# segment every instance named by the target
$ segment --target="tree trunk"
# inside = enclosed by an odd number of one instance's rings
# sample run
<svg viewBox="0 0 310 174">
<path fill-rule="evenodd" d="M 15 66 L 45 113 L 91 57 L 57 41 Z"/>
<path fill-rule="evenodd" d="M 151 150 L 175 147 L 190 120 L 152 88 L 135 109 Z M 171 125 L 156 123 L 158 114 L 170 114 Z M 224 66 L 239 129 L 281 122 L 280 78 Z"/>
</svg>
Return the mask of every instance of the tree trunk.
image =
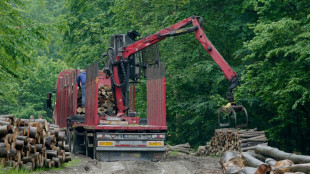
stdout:
<svg viewBox="0 0 310 174">
<path fill-rule="evenodd" d="M 250 155 L 249 153 L 245 152 L 243 152 L 242 155 L 247 162 L 247 166 L 254 167 L 256 168 L 257 167 L 262 164 L 263 164 L 263 162 Z"/>
<path fill-rule="evenodd" d="M 7 147 L 1 147 L 0 145 L 0 157 L 3 158 L 8 158 L 9 152 L 6 148 Z"/>
<path fill-rule="evenodd" d="M 65 132 L 64 131 L 60 131 L 58 134 L 57 140 L 59 141 L 63 141 L 65 138 Z"/>
<path fill-rule="evenodd" d="M 65 152 L 69 152 L 70 151 L 69 146 L 70 145 L 64 145 L 64 148 Z"/>
<path fill-rule="evenodd" d="M 32 138 L 36 138 L 37 136 L 37 127 L 29 127 L 29 137 Z"/>
<path fill-rule="evenodd" d="M 17 136 L 16 139 L 24 141 L 24 143 L 26 143 L 28 139 L 28 137 L 26 136 Z"/>
<path fill-rule="evenodd" d="M 252 151 L 247 151 L 248 154 L 256 158 L 261 161 L 265 161 L 267 159 L 265 157 L 259 154 L 256 154 L 255 151 L 251 150 Z"/>
<path fill-rule="evenodd" d="M 0 136 L 4 136 L 8 134 L 8 130 L 7 127 L 9 126 L 5 125 L 2 125 L 4 126 L 0 126 Z"/>
<path fill-rule="evenodd" d="M 38 152 L 42 152 L 43 145 L 41 144 L 35 144 L 36 150 Z"/>
<path fill-rule="evenodd" d="M 53 157 L 54 164 L 57 169 L 60 165 L 61 164 L 59 158 L 57 158 Z"/>
<path fill-rule="evenodd" d="M 47 150 L 47 158 L 52 159 L 53 157 L 57 157 L 58 155 L 57 151 L 53 150 Z"/>
<path fill-rule="evenodd" d="M 244 164 L 242 158 L 238 156 L 237 152 L 233 151 L 226 151 L 228 152 L 224 152 L 223 157 L 221 160 L 221 163 L 223 167 L 224 171 L 224 173 L 236 173 L 240 171 L 244 166 Z"/>
<path fill-rule="evenodd" d="M 271 158 L 266 158 L 265 163 L 270 164 L 268 165 L 274 166 L 277 162 L 277 161 Z"/>
<path fill-rule="evenodd" d="M 298 155 L 290 153 L 287 153 L 283 151 L 280 151 L 279 149 L 268 146 L 257 145 L 255 151 L 256 153 L 273 158 L 276 160 L 283 160 L 288 159 L 292 161 L 297 164 L 304 163 L 310 163 L 310 156 Z"/>
<path fill-rule="evenodd" d="M 51 159 L 45 159 L 44 162 L 44 166 L 50 168 L 52 167 L 52 163 Z"/>
<path fill-rule="evenodd" d="M 23 150 L 24 146 L 24 142 L 25 141 L 21 140 L 16 139 L 15 142 L 15 146 L 16 150 Z"/>
</svg>

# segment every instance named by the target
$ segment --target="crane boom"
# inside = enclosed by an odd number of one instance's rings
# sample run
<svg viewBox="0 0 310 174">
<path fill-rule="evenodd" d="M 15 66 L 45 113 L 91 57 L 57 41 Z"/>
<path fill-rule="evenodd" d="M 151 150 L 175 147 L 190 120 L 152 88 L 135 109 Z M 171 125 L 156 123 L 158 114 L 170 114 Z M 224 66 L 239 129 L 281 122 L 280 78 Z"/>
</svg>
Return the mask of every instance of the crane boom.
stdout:
<svg viewBox="0 0 310 174">
<path fill-rule="evenodd" d="M 238 85 L 238 80 L 237 75 L 232 69 L 221 55 L 209 40 L 205 34 L 201 26 L 201 22 L 199 21 L 200 17 L 196 16 L 192 16 L 175 24 L 169 27 L 163 29 L 154 34 L 150 35 L 135 42 L 127 46 L 120 48 L 115 56 L 113 66 L 113 79 L 115 84 L 120 84 L 119 72 L 118 71 L 119 69 L 117 65 L 123 62 L 127 62 L 130 56 L 146 48 L 159 42 L 168 37 L 175 36 L 191 32 L 195 32 L 195 35 L 197 39 L 220 68 L 224 74 L 226 79 L 232 82 L 231 86 L 229 88 L 228 97 L 230 102 L 234 102 L 233 101 L 232 89 Z M 122 116 L 128 108 L 124 104 L 124 99 L 122 95 L 121 86 L 119 85 L 115 85 L 115 95 L 118 113 L 117 116 Z M 189 25 L 192 24 L 192 27 L 184 28 Z"/>
</svg>

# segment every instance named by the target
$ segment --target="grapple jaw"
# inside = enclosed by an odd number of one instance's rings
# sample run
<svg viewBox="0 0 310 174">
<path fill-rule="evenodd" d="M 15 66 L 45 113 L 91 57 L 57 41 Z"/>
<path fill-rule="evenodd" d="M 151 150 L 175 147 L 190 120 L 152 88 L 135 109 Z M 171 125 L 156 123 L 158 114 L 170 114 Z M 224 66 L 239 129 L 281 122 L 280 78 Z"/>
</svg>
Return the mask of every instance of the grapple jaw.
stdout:
<svg viewBox="0 0 310 174">
<path fill-rule="evenodd" d="M 237 128 L 244 128 L 248 126 L 248 115 L 246 110 L 244 106 L 240 105 L 234 105 L 234 103 L 229 103 L 225 106 L 223 106 L 219 109 L 218 116 L 218 120 L 219 126 L 220 128 L 225 127 L 230 127 L 231 125 L 230 120 L 233 119 L 234 121 L 234 127 Z M 243 121 L 244 121 L 242 124 L 238 124 L 238 115 L 242 112 L 244 116 Z"/>
</svg>

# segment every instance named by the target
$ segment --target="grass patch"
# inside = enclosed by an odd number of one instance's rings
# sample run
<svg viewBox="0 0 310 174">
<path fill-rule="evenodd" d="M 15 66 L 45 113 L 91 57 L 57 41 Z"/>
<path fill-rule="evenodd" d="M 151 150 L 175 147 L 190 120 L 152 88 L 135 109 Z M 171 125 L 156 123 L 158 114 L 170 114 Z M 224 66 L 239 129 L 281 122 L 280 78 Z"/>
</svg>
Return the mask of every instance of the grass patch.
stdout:
<svg viewBox="0 0 310 174">
<path fill-rule="evenodd" d="M 62 164 L 59 168 L 51 167 L 53 168 L 40 168 L 36 169 L 33 171 L 28 171 L 21 169 L 12 169 L 0 167 L 0 174 L 34 174 L 46 171 L 60 171 L 64 169 L 69 167 L 78 165 L 83 160 L 76 158 L 75 158 L 70 161 L 70 162 Z"/>
<path fill-rule="evenodd" d="M 176 150 L 172 150 L 174 151 L 170 151 L 167 153 L 171 156 L 178 156 L 179 154 L 180 153 Z"/>
</svg>

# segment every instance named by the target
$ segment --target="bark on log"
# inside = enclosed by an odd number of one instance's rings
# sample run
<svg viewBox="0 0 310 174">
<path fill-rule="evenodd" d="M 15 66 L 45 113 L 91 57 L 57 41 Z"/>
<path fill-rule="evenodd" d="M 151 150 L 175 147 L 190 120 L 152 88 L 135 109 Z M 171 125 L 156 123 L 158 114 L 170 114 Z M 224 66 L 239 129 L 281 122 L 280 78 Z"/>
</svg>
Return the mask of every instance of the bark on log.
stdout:
<svg viewBox="0 0 310 174">
<path fill-rule="evenodd" d="M 58 155 L 57 151 L 55 150 L 47 150 L 47 158 L 52 159 L 53 157 L 57 157 Z"/>
<path fill-rule="evenodd" d="M 247 162 L 247 166 L 254 167 L 256 168 L 257 167 L 261 165 L 262 163 L 263 165 L 263 162 L 250 155 L 249 153 L 245 152 L 243 152 L 242 155 Z"/>
<path fill-rule="evenodd" d="M 14 119 L 14 115 L 12 114 L 8 114 L 6 115 L 0 115 L 0 117 L 7 118 Z"/>
<path fill-rule="evenodd" d="M 2 125 L 4 126 L 0 126 L 0 136 L 4 136 L 8 134 L 8 130 L 7 127 L 9 126 L 5 125 Z"/>
<path fill-rule="evenodd" d="M 65 139 L 65 132 L 64 131 L 60 131 L 58 134 L 57 140 L 60 141 L 66 140 Z"/>
<path fill-rule="evenodd" d="M 0 125 L 4 126 L 5 125 L 11 125 L 11 123 L 6 121 L 1 121 L 0 119 Z"/>
<path fill-rule="evenodd" d="M 299 172 L 310 173 L 310 163 L 305 163 L 307 164 L 297 164 L 293 165 L 290 167 L 288 167 L 289 172 Z"/>
<path fill-rule="evenodd" d="M 310 163 L 310 156 L 300 155 L 293 154 L 291 153 L 287 153 L 283 151 L 280 151 L 279 149 L 268 146 L 257 145 L 255 149 L 255 152 L 262 155 L 273 158 L 273 159 L 278 160 L 283 160 L 288 159 L 292 161 L 297 164 L 306 163 Z"/>
<path fill-rule="evenodd" d="M 32 138 L 36 138 L 37 136 L 37 127 L 29 127 L 29 137 Z"/>
<path fill-rule="evenodd" d="M 35 145 L 37 143 L 36 139 L 32 138 L 28 138 L 28 143 L 32 145 Z M 39 141 L 38 143 L 40 143 Z"/>
<path fill-rule="evenodd" d="M 69 152 L 70 151 L 69 146 L 70 145 L 64 145 L 64 148 L 65 152 Z"/>
<path fill-rule="evenodd" d="M 57 146 L 63 148 L 64 148 L 64 146 L 65 142 L 63 141 L 58 141 Z"/>
<path fill-rule="evenodd" d="M 257 170 L 257 168 L 251 167 L 244 167 L 236 174 L 255 174 L 255 173 Z"/>
<path fill-rule="evenodd" d="M 24 146 L 24 142 L 25 141 L 21 140 L 16 139 L 15 144 L 16 151 L 17 150 L 23 150 Z"/>
<path fill-rule="evenodd" d="M 22 166 L 28 166 L 25 168 L 28 168 L 30 172 L 31 171 L 35 168 L 35 162 L 34 161 L 32 162 L 28 162 L 24 165 Z"/>
<path fill-rule="evenodd" d="M 24 157 L 23 156 L 22 161 L 25 163 L 32 162 L 30 163 L 34 162 L 34 158 L 30 156 L 26 156 L 28 157 Z"/>
<path fill-rule="evenodd" d="M 68 157 L 66 156 L 71 156 L 71 153 L 69 152 L 65 152 L 65 156 Z"/>
<path fill-rule="evenodd" d="M 240 171 L 244 166 L 244 164 L 242 159 L 239 155 L 238 157 L 238 153 L 234 151 L 226 151 L 228 152 L 224 152 L 223 157 L 221 160 L 221 163 L 223 167 L 224 171 L 224 173 L 236 173 Z"/>
<path fill-rule="evenodd" d="M 30 146 L 30 153 L 34 153 L 37 152 L 36 147 L 37 146 L 31 145 Z"/>
<path fill-rule="evenodd" d="M 3 158 L 8 158 L 9 152 L 6 148 L 7 147 L 0 147 L 0 157 Z"/>
<path fill-rule="evenodd" d="M 241 147 L 242 151 L 255 150 L 256 148 L 256 146 L 252 146 L 250 147 L 242 148 Z M 269 144 L 267 143 L 262 143 L 259 145 L 266 146 Z"/>
<path fill-rule="evenodd" d="M 36 151 L 41 152 L 42 152 L 43 144 L 35 144 L 36 150 Z"/>
<path fill-rule="evenodd" d="M 45 159 L 44 162 L 44 166 L 50 168 L 52 167 L 52 163 L 51 159 Z"/>
<path fill-rule="evenodd" d="M 65 161 L 65 156 L 66 158 L 65 153 L 65 151 L 64 150 L 60 150 L 58 158 L 59 157 L 60 158 L 62 163 Z"/>
<path fill-rule="evenodd" d="M 16 149 L 12 149 L 14 148 L 10 149 L 9 154 L 9 158 L 13 158 L 16 157 L 17 153 Z"/>
<path fill-rule="evenodd" d="M 49 128 L 48 123 L 46 119 L 35 119 L 35 122 L 38 122 L 42 124 L 44 129 L 47 131 L 48 131 L 48 126 Z"/>
<path fill-rule="evenodd" d="M 60 165 L 61 164 L 59 158 L 55 158 L 55 156 L 53 159 L 55 167 L 58 168 Z"/>
<path fill-rule="evenodd" d="M 8 137 L 4 137 L 1 142 L 0 145 L 0 147 L 2 147 L 6 149 L 8 152 L 10 149 L 10 144 L 8 142 Z"/>
<path fill-rule="evenodd" d="M 28 137 L 26 136 L 16 136 L 16 139 L 24 141 L 24 143 L 26 143 L 28 139 Z"/>
<path fill-rule="evenodd" d="M 259 154 L 256 154 L 255 151 L 251 150 L 252 151 L 247 151 L 247 153 L 261 161 L 265 161 L 267 159 L 265 157 Z"/>
<path fill-rule="evenodd" d="M 29 124 L 29 119 L 21 119 L 21 124 L 19 125 L 24 126 L 28 126 Z"/>
<path fill-rule="evenodd" d="M 66 156 L 65 158 L 65 162 L 68 162 L 72 160 L 71 156 Z"/>
<path fill-rule="evenodd" d="M 277 161 L 271 158 L 266 158 L 265 163 L 270 164 L 268 165 L 274 166 L 277 162 Z"/>
</svg>

